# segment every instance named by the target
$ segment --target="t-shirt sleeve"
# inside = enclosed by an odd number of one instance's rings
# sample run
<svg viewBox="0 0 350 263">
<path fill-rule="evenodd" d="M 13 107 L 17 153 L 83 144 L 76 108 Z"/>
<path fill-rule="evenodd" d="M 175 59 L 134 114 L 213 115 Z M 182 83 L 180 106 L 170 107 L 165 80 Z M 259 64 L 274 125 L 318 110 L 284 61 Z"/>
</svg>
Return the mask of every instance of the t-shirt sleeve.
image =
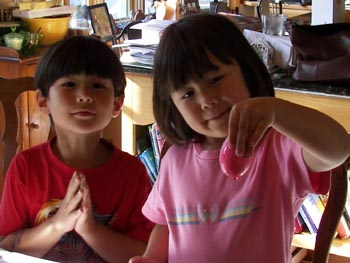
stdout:
<svg viewBox="0 0 350 263">
<path fill-rule="evenodd" d="M 28 205 L 24 195 L 25 190 L 25 186 L 23 181 L 21 175 L 24 175 L 25 172 L 23 160 L 20 155 L 16 155 L 12 161 L 7 171 L 6 177 L 3 190 L 2 196 L 0 202 L 0 235 L 5 236 L 9 234 L 15 230 L 25 227 L 29 224 L 28 218 L 25 207 Z"/>
<path fill-rule="evenodd" d="M 131 238 L 147 243 L 151 232 L 153 228 L 154 224 L 143 215 L 141 211 L 142 207 L 144 204 L 151 189 L 151 186 L 147 172 L 143 165 L 140 162 L 132 164 L 137 167 L 137 171 L 138 175 L 135 179 L 133 183 L 135 187 L 133 191 L 133 195 L 130 200 L 133 204 L 131 210 L 132 211 L 127 220 L 128 220 L 127 224 L 123 232 Z"/>
<path fill-rule="evenodd" d="M 162 163 L 159 170 L 157 179 L 151 191 L 145 204 L 142 209 L 143 214 L 151 221 L 157 224 L 163 225 L 167 225 L 167 219 L 165 211 L 166 210 L 164 205 L 165 199 L 169 198 L 169 184 L 171 184 L 173 178 L 170 178 L 169 170 L 170 170 L 169 166 L 176 157 L 173 154 L 172 148 L 167 151 L 167 153 L 162 159 Z"/>
<path fill-rule="evenodd" d="M 162 203 L 160 199 L 160 195 L 159 190 L 161 187 L 161 173 L 159 173 L 158 178 L 152 189 L 151 193 L 150 193 L 146 202 L 142 209 L 143 214 L 150 220 L 155 223 L 158 224 L 162 225 L 166 225 L 167 223 L 166 217 L 164 213 L 164 209 Z"/>
</svg>

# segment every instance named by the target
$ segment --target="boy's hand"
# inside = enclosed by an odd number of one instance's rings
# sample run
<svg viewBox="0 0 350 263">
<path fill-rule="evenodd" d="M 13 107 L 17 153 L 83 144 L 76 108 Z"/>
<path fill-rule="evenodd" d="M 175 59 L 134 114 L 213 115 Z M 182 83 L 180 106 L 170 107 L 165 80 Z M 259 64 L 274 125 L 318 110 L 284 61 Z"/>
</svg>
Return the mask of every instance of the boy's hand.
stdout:
<svg viewBox="0 0 350 263">
<path fill-rule="evenodd" d="M 78 234 L 83 235 L 83 233 L 87 233 L 94 223 L 96 223 L 93 216 L 93 210 L 90 195 L 89 187 L 87 183 L 86 179 L 84 175 L 80 173 L 80 190 L 79 190 L 83 195 L 82 201 L 80 205 L 80 209 L 81 213 L 80 217 L 76 220 L 75 230 Z"/>
<path fill-rule="evenodd" d="M 235 146 L 236 155 L 248 157 L 252 155 L 254 147 L 257 145 L 269 127 L 273 125 L 275 117 L 274 97 L 260 97 L 258 98 L 252 98 L 237 104 L 233 106 L 230 114 L 228 135 L 229 135 L 230 146 L 236 145 Z"/>
<path fill-rule="evenodd" d="M 58 230 L 64 233 L 68 232 L 74 229 L 77 220 L 82 213 L 80 209 L 80 204 L 83 198 L 83 194 L 80 190 L 80 180 L 79 175 L 76 171 L 72 177 L 68 186 L 66 194 L 60 205 L 60 207 L 52 219 L 55 226 Z"/>
<path fill-rule="evenodd" d="M 137 256 L 132 258 L 127 262 L 130 263 L 158 263 L 157 261 L 147 258 L 141 256 Z"/>
</svg>

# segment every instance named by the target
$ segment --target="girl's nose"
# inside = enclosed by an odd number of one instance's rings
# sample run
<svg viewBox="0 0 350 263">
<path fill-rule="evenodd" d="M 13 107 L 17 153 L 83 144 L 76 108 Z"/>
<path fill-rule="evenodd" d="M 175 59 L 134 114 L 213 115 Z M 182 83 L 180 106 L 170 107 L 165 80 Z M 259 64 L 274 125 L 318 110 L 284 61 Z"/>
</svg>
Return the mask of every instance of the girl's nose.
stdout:
<svg viewBox="0 0 350 263">
<path fill-rule="evenodd" d="M 213 91 L 206 89 L 201 92 L 201 103 L 202 109 L 207 109 L 211 108 L 217 104 L 218 103 L 218 99 Z"/>
<path fill-rule="evenodd" d="M 88 87 L 82 87 L 78 89 L 77 100 L 77 102 L 82 103 L 91 103 L 93 100 L 92 95 L 91 97 L 90 91 Z"/>
</svg>

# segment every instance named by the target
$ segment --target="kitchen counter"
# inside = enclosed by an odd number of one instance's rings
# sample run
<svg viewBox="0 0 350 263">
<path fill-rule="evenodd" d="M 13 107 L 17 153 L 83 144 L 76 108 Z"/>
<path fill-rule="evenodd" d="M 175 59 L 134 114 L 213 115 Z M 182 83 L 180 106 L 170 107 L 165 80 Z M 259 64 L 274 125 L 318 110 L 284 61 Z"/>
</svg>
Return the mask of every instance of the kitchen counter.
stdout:
<svg viewBox="0 0 350 263">
<path fill-rule="evenodd" d="M 323 112 L 336 120 L 350 133 L 350 87 L 342 86 L 331 86 L 323 84 L 303 83 L 291 79 L 288 75 L 283 74 L 275 75 L 272 76 L 275 89 L 276 97 L 309 107 Z M 152 81 L 152 70 L 140 67 L 124 66 L 127 80 L 127 86 L 125 92 L 125 97 L 121 120 L 121 149 L 132 154 L 136 154 L 136 126 L 140 125 L 143 126 L 155 122 L 153 114 L 152 103 L 153 82 Z"/>
<path fill-rule="evenodd" d="M 279 74 L 277 73 L 272 75 L 272 79 L 276 90 L 289 90 L 304 93 L 312 94 L 317 95 L 334 96 L 339 97 L 350 98 L 350 85 L 341 84 L 343 85 L 332 85 L 320 83 L 314 83 L 302 82 L 294 80 L 287 74 Z M 147 68 L 138 67 L 124 66 L 125 73 L 134 73 L 148 75 L 152 75 L 152 70 Z"/>
<path fill-rule="evenodd" d="M 276 90 L 292 90 L 298 92 L 317 95 L 332 96 L 344 98 L 350 98 L 350 84 L 348 85 L 344 84 L 332 85 L 321 83 L 316 83 L 302 82 L 294 80 L 289 76 L 285 74 L 275 74 L 271 76 Z"/>
</svg>

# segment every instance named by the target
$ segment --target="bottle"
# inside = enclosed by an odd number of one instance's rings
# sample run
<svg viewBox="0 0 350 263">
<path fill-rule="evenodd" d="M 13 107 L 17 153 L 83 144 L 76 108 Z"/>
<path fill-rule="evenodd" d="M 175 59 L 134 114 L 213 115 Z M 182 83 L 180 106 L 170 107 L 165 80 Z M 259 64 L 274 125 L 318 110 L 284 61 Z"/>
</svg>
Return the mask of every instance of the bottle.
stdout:
<svg viewBox="0 0 350 263">
<path fill-rule="evenodd" d="M 235 153 L 235 147 L 230 148 L 229 146 L 229 142 L 228 138 L 226 138 L 221 147 L 219 156 L 219 160 L 221 168 L 226 175 L 231 177 L 234 179 L 238 179 L 239 177 L 244 175 L 247 171 L 252 163 L 252 156 L 248 157 L 244 157 L 238 156 Z"/>
<path fill-rule="evenodd" d="M 90 32 L 91 26 L 89 22 L 88 15 L 88 9 L 86 5 L 79 5 L 77 6 L 77 10 L 76 12 L 72 14 L 69 24 L 69 28 L 68 33 L 69 36 L 84 35 L 90 35 Z"/>
</svg>

